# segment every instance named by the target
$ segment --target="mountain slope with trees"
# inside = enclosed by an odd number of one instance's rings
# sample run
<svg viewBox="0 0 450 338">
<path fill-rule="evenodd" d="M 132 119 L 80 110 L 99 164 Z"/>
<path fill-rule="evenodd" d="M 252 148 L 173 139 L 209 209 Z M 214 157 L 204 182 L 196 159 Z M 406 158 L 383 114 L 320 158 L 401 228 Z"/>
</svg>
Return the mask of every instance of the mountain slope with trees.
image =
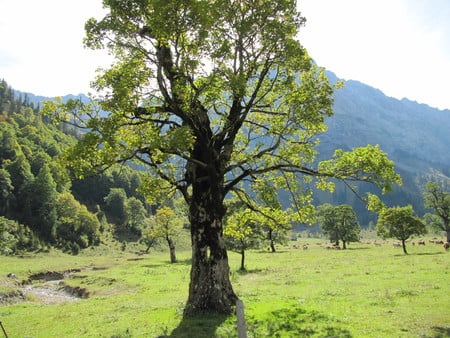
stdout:
<svg viewBox="0 0 450 338">
<path fill-rule="evenodd" d="M 64 124 L 53 125 L 39 111 L 41 97 L 18 92 L 9 87 L 6 81 L 2 79 L 0 86 L 0 254 L 9 254 L 25 250 L 37 250 L 54 247 L 76 254 L 79 250 L 99 243 L 102 237 L 110 233 L 117 238 L 139 238 L 149 206 L 145 202 L 144 197 L 136 190 L 140 184 L 141 176 L 139 172 L 127 166 L 117 166 L 94 177 L 75 179 L 70 171 L 61 160 L 65 150 L 76 142 L 77 131 Z M 143 217 L 137 222 L 134 217 L 142 210 Z"/>
<path fill-rule="evenodd" d="M 402 187 L 394 187 L 394 192 L 383 196 L 383 200 L 390 206 L 403 206 L 411 203 L 419 214 L 425 213 L 422 195 L 426 182 L 441 177 L 450 177 L 450 110 L 440 110 L 405 99 L 400 100 L 386 96 L 379 90 L 357 81 L 344 81 L 344 87 L 335 92 L 334 115 L 326 120 L 328 131 L 320 136 L 321 142 L 318 148 L 320 158 L 327 158 L 337 149 L 347 150 L 367 144 L 379 144 L 382 150 L 387 152 L 395 164 L 397 171 L 402 175 L 403 181 Z M 338 186 L 333 194 L 319 193 L 316 203 L 321 204 L 327 202 L 334 204 L 351 204 L 357 212 L 361 223 L 366 226 L 369 221 L 375 221 L 375 215 L 367 212 L 363 203 L 343 186 Z M 336 75 L 331 72 L 326 72 L 331 82 L 339 81 Z M 371 186 L 359 185 L 361 191 L 371 190 Z"/>
<path fill-rule="evenodd" d="M 412 204 L 420 216 L 425 213 L 422 195 L 426 182 L 441 177 L 450 177 L 450 134 L 448 130 L 450 123 L 450 110 L 441 110 L 406 99 L 400 100 L 386 96 L 382 91 L 357 81 L 343 81 L 344 87 L 335 92 L 334 115 L 326 120 L 328 131 L 320 136 L 321 142 L 318 147 L 319 159 L 329 158 L 333 153 L 335 149 L 347 150 L 369 144 L 379 144 L 382 150 L 386 151 L 394 162 L 403 179 L 403 187 L 394 187 L 394 192 L 383 197 L 386 203 L 391 206 Z M 351 192 L 344 186 L 338 184 L 334 194 L 318 191 L 315 203 L 350 204 L 356 211 L 362 226 L 366 226 L 371 221 L 376 223 L 376 215 L 367 211 L 365 205 Z M 36 107 L 40 107 L 41 101 L 52 99 L 27 93 L 16 92 Z M 79 99 L 85 102 L 90 101 L 86 95 L 63 95 L 63 103 L 69 99 Z M 369 190 L 375 193 L 377 190 L 366 184 L 358 184 L 361 191 Z M 327 75 L 332 83 L 339 81 L 335 74 L 328 70 Z"/>
</svg>

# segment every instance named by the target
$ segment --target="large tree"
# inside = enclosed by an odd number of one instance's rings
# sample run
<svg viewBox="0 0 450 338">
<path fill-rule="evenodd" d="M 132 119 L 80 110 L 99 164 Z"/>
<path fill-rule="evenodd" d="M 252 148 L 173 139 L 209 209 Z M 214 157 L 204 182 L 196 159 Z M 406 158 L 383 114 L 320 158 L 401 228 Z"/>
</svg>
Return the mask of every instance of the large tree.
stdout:
<svg viewBox="0 0 450 338">
<path fill-rule="evenodd" d="M 179 190 L 188 204 L 192 247 L 192 262 L 189 292 L 185 315 L 213 312 L 230 313 L 237 299 L 230 281 L 227 251 L 223 239 L 223 218 L 226 212 L 224 200 L 232 191 L 244 201 L 251 201 L 245 195 L 258 178 L 275 182 L 277 189 L 290 189 L 293 203 L 298 209 L 298 220 L 308 220 L 311 215 L 310 193 L 301 182 L 309 177 L 349 179 L 372 181 L 387 190 L 394 181 L 400 181 L 385 153 L 375 147 L 359 148 L 356 153 L 338 152 L 333 160 L 313 168 L 318 133 L 326 131 L 325 118 L 332 115 L 333 91 L 323 71 L 316 66 L 298 40 L 299 28 L 305 21 L 297 11 L 296 1 L 174 0 L 103 0 L 107 14 L 101 20 L 91 19 L 86 23 L 86 46 L 96 49 L 107 48 L 115 58 L 114 64 L 99 73 L 93 88 L 103 94 L 99 107 L 72 101 L 63 107 L 54 102 L 48 103 L 44 110 L 88 129 L 82 140 L 67 154 L 76 172 L 81 175 L 103 169 L 115 163 L 135 160 L 146 166 L 150 175 L 143 183 L 143 188 L 156 193 L 166 188 Z"/>
<path fill-rule="evenodd" d="M 446 191 L 436 182 L 428 182 L 426 186 L 426 190 L 424 194 L 425 207 L 433 209 L 433 213 L 428 213 L 424 216 L 428 223 L 436 228 L 446 232 L 447 242 L 450 242 L 450 191 Z"/>
</svg>

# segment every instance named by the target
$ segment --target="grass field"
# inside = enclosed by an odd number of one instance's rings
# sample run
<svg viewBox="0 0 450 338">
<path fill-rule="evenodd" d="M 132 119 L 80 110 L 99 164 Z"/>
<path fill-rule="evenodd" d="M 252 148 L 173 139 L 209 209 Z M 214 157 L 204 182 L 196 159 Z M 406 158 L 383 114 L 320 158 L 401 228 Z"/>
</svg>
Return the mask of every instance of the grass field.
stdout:
<svg viewBox="0 0 450 338">
<path fill-rule="evenodd" d="M 299 239 L 298 246 L 309 243 L 309 250 L 295 249 L 291 246 L 279 248 L 278 252 L 250 251 L 246 257 L 247 272 L 238 271 L 240 255 L 230 253 L 231 276 L 235 290 L 244 303 L 248 337 L 450 337 L 450 252 L 445 252 L 441 245 L 408 246 L 409 255 L 404 255 L 400 249 L 388 244 L 378 245 L 357 243 L 351 244 L 348 250 L 325 250 L 325 239 Z M 237 337 L 236 318 L 215 316 L 187 319 L 181 317 L 188 290 L 190 263 L 188 250 L 176 253 L 180 262 L 173 264 L 168 263 L 168 253 L 156 252 L 141 256 L 119 251 L 113 253 L 94 249 L 77 256 L 69 256 L 54 252 L 23 257 L 0 257 L 0 293 L 8 294 L 19 288 L 7 275 L 14 272 L 20 282 L 36 272 L 78 270 L 65 279 L 63 283 L 87 289 L 90 298 L 51 303 L 37 297 L 27 295 L 24 301 L 0 305 L 0 320 L 10 337 Z M 37 287 L 42 283 L 34 281 L 32 286 Z"/>
</svg>

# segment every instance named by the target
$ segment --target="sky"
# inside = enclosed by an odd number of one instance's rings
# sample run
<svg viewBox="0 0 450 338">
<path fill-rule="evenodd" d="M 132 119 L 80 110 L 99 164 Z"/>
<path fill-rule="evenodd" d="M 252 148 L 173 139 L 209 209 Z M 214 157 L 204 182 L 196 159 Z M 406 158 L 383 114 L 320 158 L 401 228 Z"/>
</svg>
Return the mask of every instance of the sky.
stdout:
<svg viewBox="0 0 450 338">
<path fill-rule="evenodd" d="M 344 80 L 356 80 L 379 89 L 387 95 L 400 99 L 405 98 L 441 109 L 450 109 L 450 0 L 298 0 L 299 9 L 308 22 L 301 28 L 299 38 L 319 66 L 325 67 Z M 84 24 L 89 17 L 101 18 L 104 13 L 100 0 L 0 0 L 0 79 L 4 79 L 13 89 L 45 96 L 56 96 L 91 92 L 90 83 L 95 78 L 95 70 L 99 67 L 108 67 L 110 60 L 106 53 L 83 48 Z"/>
</svg>

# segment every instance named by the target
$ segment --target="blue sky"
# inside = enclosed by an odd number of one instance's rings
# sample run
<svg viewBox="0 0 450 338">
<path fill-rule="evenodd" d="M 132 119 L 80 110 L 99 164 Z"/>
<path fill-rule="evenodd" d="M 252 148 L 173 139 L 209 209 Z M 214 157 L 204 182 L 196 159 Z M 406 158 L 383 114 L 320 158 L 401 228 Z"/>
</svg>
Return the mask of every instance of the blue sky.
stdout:
<svg viewBox="0 0 450 338">
<path fill-rule="evenodd" d="M 340 78 L 358 80 L 381 90 L 386 94 L 400 99 L 404 97 L 442 109 L 450 109 L 450 0 L 298 0 L 299 9 L 307 20 L 306 26 L 301 29 L 300 40 L 318 64 L 334 72 Z M 0 0 L 0 78 L 4 78 L 13 88 L 39 95 L 52 96 L 90 92 L 89 82 L 94 78 L 96 67 L 106 66 L 110 63 L 101 52 L 83 49 L 84 23 L 91 16 L 100 18 L 103 13 L 100 0 L 13 0 Z"/>
</svg>

